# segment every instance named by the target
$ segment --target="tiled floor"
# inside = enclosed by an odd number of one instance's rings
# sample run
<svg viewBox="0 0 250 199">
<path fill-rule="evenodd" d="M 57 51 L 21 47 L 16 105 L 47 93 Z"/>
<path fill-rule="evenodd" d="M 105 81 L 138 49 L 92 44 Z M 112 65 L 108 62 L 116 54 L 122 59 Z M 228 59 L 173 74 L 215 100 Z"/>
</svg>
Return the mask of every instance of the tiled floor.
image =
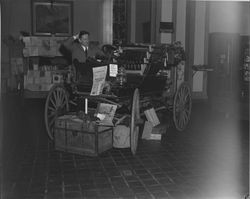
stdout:
<svg viewBox="0 0 250 199">
<path fill-rule="evenodd" d="M 132 198 L 145 199 L 149 198 L 192 199 L 241 199 L 248 193 L 249 181 L 249 126 L 248 121 L 242 121 L 231 117 L 227 118 L 211 110 L 205 102 L 193 104 L 192 118 L 188 127 L 184 132 L 177 132 L 169 128 L 161 141 L 151 140 L 152 141 L 140 140 L 137 154 L 133 156 L 129 149 L 112 149 L 97 157 L 89 157 L 54 151 L 53 143 L 48 140 L 43 122 L 43 112 L 44 100 L 26 100 L 23 107 L 20 99 L 11 97 L 4 107 L 4 138 L 2 180 L 2 198 L 13 199 L 27 198 L 32 199 L 101 198 Z"/>
</svg>

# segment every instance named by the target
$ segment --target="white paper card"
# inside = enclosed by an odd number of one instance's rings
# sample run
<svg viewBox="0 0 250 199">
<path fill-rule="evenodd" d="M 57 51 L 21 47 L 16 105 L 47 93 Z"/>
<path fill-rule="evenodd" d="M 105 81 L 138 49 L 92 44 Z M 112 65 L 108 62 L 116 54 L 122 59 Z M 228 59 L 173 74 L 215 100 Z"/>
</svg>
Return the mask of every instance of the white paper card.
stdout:
<svg viewBox="0 0 250 199">
<path fill-rule="evenodd" d="M 93 83 L 90 95 L 98 95 L 102 94 L 103 89 L 105 82 L 107 71 L 107 66 L 100 66 L 102 67 L 97 67 L 93 68 Z"/>
<path fill-rule="evenodd" d="M 109 73 L 110 77 L 116 77 L 118 72 L 118 65 L 116 64 L 110 64 L 109 67 L 109 71 L 110 69 Z"/>
<path fill-rule="evenodd" d="M 104 120 L 105 116 L 105 114 L 102 114 L 98 113 L 96 117 L 100 119 L 100 120 Z"/>
</svg>

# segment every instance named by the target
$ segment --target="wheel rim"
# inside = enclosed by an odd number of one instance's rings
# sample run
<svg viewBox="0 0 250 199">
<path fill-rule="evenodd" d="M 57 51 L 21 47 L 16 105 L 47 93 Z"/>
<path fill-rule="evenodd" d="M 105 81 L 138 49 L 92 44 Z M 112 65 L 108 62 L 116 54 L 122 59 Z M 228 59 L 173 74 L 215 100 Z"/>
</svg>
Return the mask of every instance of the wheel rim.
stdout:
<svg viewBox="0 0 250 199">
<path fill-rule="evenodd" d="M 179 87 L 176 93 L 174 98 L 173 109 L 173 117 L 175 126 L 177 130 L 182 131 L 185 129 L 190 119 L 191 113 L 192 104 L 191 93 L 190 88 L 188 84 L 184 82 Z"/>
<path fill-rule="evenodd" d="M 66 90 L 65 89 L 62 85 L 55 85 L 50 91 L 47 97 L 45 107 L 45 122 L 46 128 L 49 138 L 53 140 L 54 138 L 53 133 L 53 129 L 56 118 L 64 114 L 69 111 L 68 95 Z"/>
<path fill-rule="evenodd" d="M 139 131 L 139 127 L 137 121 L 141 120 L 140 119 L 139 99 L 139 91 L 137 88 L 134 92 L 132 106 L 131 113 L 130 130 L 130 141 L 131 151 L 134 156 L 136 153 L 138 142 Z"/>
</svg>

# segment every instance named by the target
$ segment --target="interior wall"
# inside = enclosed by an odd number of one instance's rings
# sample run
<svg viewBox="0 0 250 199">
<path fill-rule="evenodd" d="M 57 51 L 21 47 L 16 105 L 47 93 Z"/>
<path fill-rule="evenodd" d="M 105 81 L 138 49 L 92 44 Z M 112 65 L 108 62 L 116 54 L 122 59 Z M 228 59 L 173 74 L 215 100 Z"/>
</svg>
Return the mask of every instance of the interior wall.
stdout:
<svg viewBox="0 0 250 199">
<path fill-rule="evenodd" d="M 102 12 L 102 17 L 101 26 L 102 28 L 100 29 L 104 31 L 100 31 L 102 34 L 102 38 L 101 40 L 103 44 L 112 44 L 113 42 L 113 0 L 105 0 L 103 1 Z"/>
<path fill-rule="evenodd" d="M 127 27 L 128 33 L 128 41 L 132 43 L 160 43 L 160 39 L 159 27 L 161 19 L 162 4 L 162 0 L 127 0 L 128 4 L 128 11 L 127 9 L 128 17 L 128 29 Z M 145 27 L 145 32 L 143 29 L 143 24 L 145 24 L 144 29 Z"/>
<path fill-rule="evenodd" d="M 73 34 L 78 32 L 81 30 L 88 30 L 91 34 L 92 40 L 96 40 L 100 41 L 102 37 L 100 33 L 102 15 L 101 8 L 102 10 L 103 0 L 74 0 L 73 3 L 74 4 L 73 9 Z M 20 30 L 24 30 L 31 33 L 31 19 L 32 21 L 31 12 L 31 0 L 3 0 L 3 27 L 4 27 L 3 31 L 4 35 L 8 34 L 12 34 L 14 36 L 18 36 Z"/>
<path fill-rule="evenodd" d="M 74 0 L 74 12 L 73 10 L 74 16 L 74 33 L 76 33 L 80 31 L 81 30 L 86 30 L 90 32 L 91 36 L 91 40 L 93 40 L 98 41 L 102 43 L 103 36 L 102 33 L 102 21 L 101 21 L 103 18 L 102 13 L 103 0 Z"/>
<path fill-rule="evenodd" d="M 242 21 L 241 34 L 248 35 L 250 35 L 250 13 L 249 15 L 250 11 L 250 2 L 242 2 L 241 7 L 241 13 L 242 17 L 241 19 Z"/>
<path fill-rule="evenodd" d="M 195 19 L 194 48 L 194 65 L 204 65 L 205 45 L 206 16 L 206 2 L 204 1 L 198 1 L 200 2 L 196 2 L 196 15 Z M 206 88 L 204 87 L 207 73 L 202 71 L 196 71 L 192 76 L 193 82 L 192 86 L 193 94 L 193 98 L 207 98 L 206 92 Z"/>
<path fill-rule="evenodd" d="M 136 0 L 136 17 L 135 15 L 136 19 L 135 40 L 136 43 L 144 43 L 144 40 L 149 38 L 150 41 L 150 33 L 151 13 L 151 0 Z"/>
<path fill-rule="evenodd" d="M 194 34 L 195 30 L 195 22 L 194 24 L 196 13 L 196 8 L 195 10 L 196 5 L 196 1 L 188 0 L 186 2 L 186 8 L 185 33 L 185 47 L 186 61 L 185 59 L 186 68 L 189 70 L 185 70 L 185 81 L 191 82 L 190 83 L 191 86 L 192 84 L 192 72 L 191 66 L 193 65 L 194 61 L 194 42 L 195 38 Z"/>
<path fill-rule="evenodd" d="M 209 2 L 209 32 L 218 32 L 233 33 L 246 34 L 250 34 L 250 3 L 248 2 L 232 1 L 223 1 L 219 2 L 213 1 L 214 2 Z"/>
<path fill-rule="evenodd" d="M 1 66 L 2 75 L 1 80 L 2 84 L 2 88 L 5 88 L 5 93 L 7 88 L 16 88 L 16 78 L 11 75 L 10 57 L 21 57 L 23 45 L 18 39 L 21 31 L 32 32 L 32 27 L 31 4 L 32 0 L 1 0 L 2 8 L 2 28 L 1 32 L 2 36 L 1 38 L 2 40 L 1 57 L 2 55 Z M 77 33 L 81 30 L 86 30 L 90 32 L 90 40 L 99 41 L 102 45 L 105 38 L 106 40 L 108 33 L 104 35 L 104 12 L 103 13 L 104 1 L 102 0 L 71 0 L 73 3 L 73 34 Z M 111 1 L 113 0 L 106 0 Z"/>
<path fill-rule="evenodd" d="M 30 6 L 31 8 L 30 0 L 17 1 L 11 0 L 6 0 L 2 1 L 2 12 L 3 10 L 2 16 L 2 20 L 3 24 L 2 35 L 3 36 L 10 34 L 16 37 L 18 37 L 19 33 L 20 30 L 24 30 L 28 32 L 32 31 L 31 30 L 31 11 Z"/>
<path fill-rule="evenodd" d="M 181 0 L 183 1 L 177 1 L 176 4 L 176 9 L 174 14 L 176 15 L 176 21 L 174 27 L 175 25 L 174 36 L 175 37 L 174 40 L 176 41 L 180 41 L 185 49 L 186 35 L 186 31 L 185 33 L 186 25 L 186 4 L 187 4 L 186 0 Z"/>
<path fill-rule="evenodd" d="M 173 19 L 172 14 L 173 4 L 173 0 L 162 0 L 161 13 L 161 22 L 172 22 Z M 160 33 L 160 42 L 163 43 L 171 43 L 172 41 L 172 33 Z"/>
<path fill-rule="evenodd" d="M 2 98 L 1 100 L 2 92 L 2 88 L 1 90 L 2 85 L 1 82 L 2 84 L 1 79 L 2 76 L 1 71 L 2 66 L 1 63 L 1 57 L 2 59 L 1 54 L 0 52 L 0 110 L 2 110 L 1 104 L 2 100 L 1 102 Z M 0 39 L 2 35 L 1 34 L 1 25 L 2 27 L 1 22 L 1 15 L 2 17 L 1 8 L 1 1 L 0 4 Z M 0 126 L 1 126 L 2 126 L 1 123 L 2 119 L 1 114 L 0 112 Z M 2 40 L 0 40 L 0 51 L 1 53 Z M 1 129 L 2 131 L 1 127 L 0 128 L 0 145 L 1 143 L 1 131 L 2 133 Z M 1 162 L 1 149 L 0 151 L 0 164 Z"/>
<path fill-rule="evenodd" d="M 102 33 L 102 18 L 103 11 L 102 13 L 103 0 L 73 0 L 73 34 L 75 34 L 81 30 L 88 30 L 91 34 L 91 40 L 99 41 L 102 43 L 103 36 Z M 5 38 L 11 35 L 15 38 L 18 38 L 20 30 L 25 30 L 23 31 L 31 32 L 31 0 L 2 0 L 2 37 Z M 2 45 L 2 56 L 3 58 L 2 62 L 8 62 L 9 58 L 8 53 L 8 49 L 6 45 Z"/>
<path fill-rule="evenodd" d="M 9 60 L 9 49 L 7 45 L 5 40 L 7 39 L 9 35 L 12 35 L 14 38 L 18 38 L 19 32 L 20 30 L 24 30 L 30 32 L 31 30 L 31 16 L 30 9 L 31 5 L 30 4 L 30 0 L 17 1 L 11 0 L 5 0 L 3 1 L 2 2 L 2 31 L 1 29 L 2 37 L 2 41 L 4 40 L 2 47 L 2 51 L 1 53 L 3 58 L 2 61 L 3 64 L 7 64 Z"/>
<path fill-rule="evenodd" d="M 3 111 L 2 106 L 3 108 L 2 101 L 2 93 L 1 76 L 2 78 L 1 69 L 2 68 L 1 61 L 1 53 L 0 54 L 0 111 L 1 109 L 0 114 L 0 169 L 2 172 L 2 165 L 3 163 L 2 158 L 2 154 L 3 138 L 2 140 L 3 136 Z M 1 37 L 1 15 L 2 17 L 1 1 L 0 3 L 0 39 Z M 0 198 L 3 198 L 3 194 L 1 194 L 3 192 L 2 187 L 1 185 L 0 189 Z M 0 53 L 1 51 L 1 49 L 2 41 L 0 41 Z"/>
<path fill-rule="evenodd" d="M 136 25 L 136 21 L 135 23 L 136 15 L 136 1 L 134 0 L 128 0 L 127 3 L 127 11 L 126 15 L 127 13 L 128 27 L 127 29 L 128 33 L 128 41 L 132 43 L 135 43 L 136 33 L 135 35 Z"/>
<path fill-rule="evenodd" d="M 194 19 L 195 25 L 194 50 L 194 59 L 193 64 L 207 64 L 207 54 L 208 43 L 206 40 L 209 33 L 215 32 L 232 33 L 236 33 L 244 35 L 250 35 L 250 2 L 222 1 L 197 1 L 195 4 L 195 8 L 196 10 Z M 206 79 L 207 75 L 206 72 L 197 72 L 193 77 L 193 90 L 196 95 L 203 98 L 206 96 Z"/>
</svg>

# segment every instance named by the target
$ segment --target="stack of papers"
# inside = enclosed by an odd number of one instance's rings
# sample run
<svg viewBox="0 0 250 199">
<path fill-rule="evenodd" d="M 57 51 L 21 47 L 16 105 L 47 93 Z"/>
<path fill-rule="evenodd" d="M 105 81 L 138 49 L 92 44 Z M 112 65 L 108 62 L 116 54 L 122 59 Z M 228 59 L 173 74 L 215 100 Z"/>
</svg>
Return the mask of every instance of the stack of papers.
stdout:
<svg viewBox="0 0 250 199">
<path fill-rule="evenodd" d="M 98 117 L 100 119 L 99 124 L 109 126 L 114 126 L 113 121 L 114 116 L 117 108 L 117 105 L 110 104 L 104 103 L 99 103 L 97 108 L 96 117 Z"/>
</svg>

